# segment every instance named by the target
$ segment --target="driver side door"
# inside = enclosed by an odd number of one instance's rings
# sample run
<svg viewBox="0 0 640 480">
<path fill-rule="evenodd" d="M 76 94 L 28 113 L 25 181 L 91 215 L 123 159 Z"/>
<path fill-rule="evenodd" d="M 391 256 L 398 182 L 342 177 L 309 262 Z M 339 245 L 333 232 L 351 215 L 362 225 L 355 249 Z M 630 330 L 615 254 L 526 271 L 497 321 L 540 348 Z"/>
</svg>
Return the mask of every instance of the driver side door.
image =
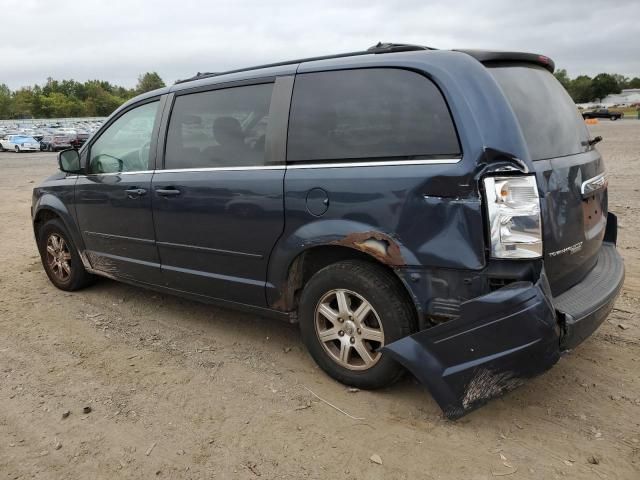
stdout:
<svg viewBox="0 0 640 480">
<path fill-rule="evenodd" d="M 76 214 L 86 248 L 87 257 L 93 268 L 110 276 L 154 284 L 159 283 L 160 267 L 155 238 L 151 207 L 151 182 L 154 170 L 158 127 L 164 101 L 163 97 L 149 99 L 140 104 L 133 105 L 111 120 L 107 126 L 82 153 L 86 174 L 78 176 L 75 193 Z"/>
</svg>

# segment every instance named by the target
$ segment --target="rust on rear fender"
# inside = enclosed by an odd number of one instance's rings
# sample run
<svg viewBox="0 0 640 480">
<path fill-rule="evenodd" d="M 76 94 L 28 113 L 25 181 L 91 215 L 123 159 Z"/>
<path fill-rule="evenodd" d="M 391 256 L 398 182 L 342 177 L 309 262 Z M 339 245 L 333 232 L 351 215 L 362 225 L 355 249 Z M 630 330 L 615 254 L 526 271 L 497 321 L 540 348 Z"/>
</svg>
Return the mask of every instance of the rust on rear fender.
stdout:
<svg viewBox="0 0 640 480">
<path fill-rule="evenodd" d="M 400 247 L 394 239 L 388 235 L 379 232 L 371 231 L 367 232 L 356 232 L 348 235 L 342 239 L 332 242 L 332 244 L 353 248 L 368 254 L 385 264 L 391 266 L 400 266 L 407 265 L 401 253 Z"/>
</svg>

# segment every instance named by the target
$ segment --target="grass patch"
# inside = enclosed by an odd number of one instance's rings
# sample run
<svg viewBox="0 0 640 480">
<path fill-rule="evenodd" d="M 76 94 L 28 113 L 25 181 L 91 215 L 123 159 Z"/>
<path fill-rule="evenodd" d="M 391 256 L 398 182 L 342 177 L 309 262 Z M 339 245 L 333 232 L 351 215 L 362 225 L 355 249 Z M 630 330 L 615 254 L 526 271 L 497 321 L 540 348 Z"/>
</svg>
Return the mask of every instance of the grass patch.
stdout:
<svg viewBox="0 0 640 480">
<path fill-rule="evenodd" d="M 636 107 L 626 107 L 624 108 L 610 108 L 609 111 L 616 112 L 621 112 L 623 113 L 625 117 L 636 118 L 638 117 L 638 111 Z"/>
</svg>

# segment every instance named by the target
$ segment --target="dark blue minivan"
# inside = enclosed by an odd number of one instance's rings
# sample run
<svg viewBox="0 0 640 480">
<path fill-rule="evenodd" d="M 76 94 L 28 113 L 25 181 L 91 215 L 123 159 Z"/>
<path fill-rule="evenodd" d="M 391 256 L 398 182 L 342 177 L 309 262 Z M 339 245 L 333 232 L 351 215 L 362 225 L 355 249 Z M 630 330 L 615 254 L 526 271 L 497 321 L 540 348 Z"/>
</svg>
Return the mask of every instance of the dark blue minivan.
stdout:
<svg viewBox="0 0 640 480">
<path fill-rule="evenodd" d="M 607 179 L 604 163 L 573 102 L 554 77 L 552 60 L 535 54 L 463 50 L 447 51 L 401 44 L 379 44 L 366 51 L 293 61 L 219 74 L 205 74 L 135 98 L 118 109 L 81 149 L 60 152 L 60 171 L 34 189 L 32 211 L 34 231 L 46 273 L 57 288 L 75 290 L 87 285 L 98 275 L 207 302 L 213 302 L 299 323 L 303 340 L 317 364 L 336 380 L 361 388 L 380 388 L 392 383 L 408 370 L 426 385 L 447 416 L 454 419 L 552 366 L 563 352 L 573 349 L 599 326 L 609 313 L 624 281 L 624 265 L 616 249 L 617 220 L 607 207 Z"/>
</svg>

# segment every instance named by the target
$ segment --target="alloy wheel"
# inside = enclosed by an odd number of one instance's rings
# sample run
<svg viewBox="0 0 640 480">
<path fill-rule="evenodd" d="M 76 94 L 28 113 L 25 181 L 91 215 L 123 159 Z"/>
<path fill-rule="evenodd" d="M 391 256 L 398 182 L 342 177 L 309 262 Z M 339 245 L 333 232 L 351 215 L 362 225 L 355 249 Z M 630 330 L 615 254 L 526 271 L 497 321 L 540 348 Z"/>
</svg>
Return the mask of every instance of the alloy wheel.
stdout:
<svg viewBox="0 0 640 480">
<path fill-rule="evenodd" d="M 328 292 L 321 298 L 316 307 L 314 323 L 316 334 L 326 353 L 339 365 L 350 370 L 366 370 L 372 367 L 377 363 L 381 356 L 379 349 L 384 345 L 384 332 L 379 316 L 371 304 L 362 296 L 352 291 L 344 289 L 336 289 Z"/>
<path fill-rule="evenodd" d="M 64 238 L 58 234 L 53 233 L 48 236 L 46 247 L 46 260 L 50 270 L 57 279 L 61 282 L 67 282 L 71 275 L 71 254 L 68 246 Z"/>
</svg>

